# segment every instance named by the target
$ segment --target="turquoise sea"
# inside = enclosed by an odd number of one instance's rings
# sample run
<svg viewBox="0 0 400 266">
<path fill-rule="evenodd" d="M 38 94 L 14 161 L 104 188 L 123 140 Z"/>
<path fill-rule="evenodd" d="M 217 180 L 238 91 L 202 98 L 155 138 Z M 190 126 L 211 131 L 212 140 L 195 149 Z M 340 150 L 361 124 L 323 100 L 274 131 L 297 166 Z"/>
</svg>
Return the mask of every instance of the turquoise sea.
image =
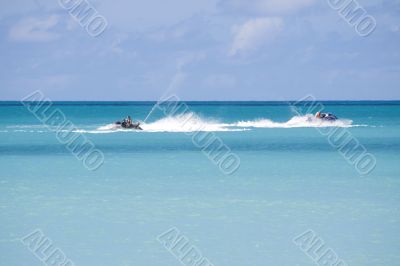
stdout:
<svg viewBox="0 0 400 266">
<path fill-rule="evenodd" d="M 400 101 L 371 102 L 322 102 L 326 110 L 338 116 L 339 121 L 319 123 L 309 114 L 298 115 L 287 102 L 186 102 L 194 118 L 189 120 L 187 115 L 167 115 L 157 108 L 142 125 L 143 131 L 117 129 L 112 123 L 130 114 L 134 120 L 144 120 L 154 106 L 155 102 L 55 102 L 51 108 L 58 108 L 76 127 L 74 133 L 87 137 L 104 156 L 104 163 L 95 171 L 88 170 L 57 138 L 53 128 L 45 125 L 18 102 L 0 102 L 0 266 L 52 265 L 39 257 L 20 239 L 38 229 L 71 260 L 68 265 L 95 266 L 132 265 L 196 265 L 182 262 L 180 257 L 166 248 L 156 237 L 174 227 L 188 239 L 188 245 L 195 248 L 214 266 L 255 266 L 334 265 L 318 262 L 293 242 L 293 238 L 311 229 L 343 262 L 336 265 L 385 266 L 400 265 Z M 190 132 L 194 127 L 192 122 L 219 139 L 240 159 L 240 167 L 232 175 L 226 175 L 192 140 Z M 362 145 L 376 160 L 376 166 L 368 174 L 361 174 L 355 165 L 345 158 L 338 148 L 331 145 L 329 136 L 321 134 L 321 128 L 340 129 Z M 199 262 L 196 266 L 208 266 Z"/>
</svg>

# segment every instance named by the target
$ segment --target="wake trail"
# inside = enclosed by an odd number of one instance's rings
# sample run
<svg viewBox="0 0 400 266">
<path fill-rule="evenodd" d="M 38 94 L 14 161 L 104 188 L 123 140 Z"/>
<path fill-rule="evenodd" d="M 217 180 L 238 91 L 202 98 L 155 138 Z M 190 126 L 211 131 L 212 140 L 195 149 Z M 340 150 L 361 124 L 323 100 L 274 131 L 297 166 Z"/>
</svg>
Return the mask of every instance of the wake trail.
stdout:
<svg viewBox="0 0 400 266">
<path fill-rule="evenodd" d="M 228 132 L 247 131 L 256 129 L 281 128 L 289 129 L 292 128 L 310 128 L 333 127 L 349 128 L 354 127 L 369 126 L 367 125 L 354 125 L 352 120 L 344 119 L 339 119 L 335 121 L 328 121 L 319 119 L 310 114 L 302 116 L 293 116 L 288 121 L 282 122 L 278 122 L 267 118 L 263 118 L 244 121 L 238 121 L 230 123 L 222 122 L 217 119 L 202 117 L 192 112 L 177 115 L 164 117 L 153 122 L 148 123 L 144 122 L 141 123 L 142 131 L 133 129 L 124 129 L 115 124 L 109 124 L 100 126 L 96 125 L 89 125 L 73 130 L 73 132 L 95 134 L 101 134 L 121 132 L 127 133 L 132 132 L 195 132 L 199 131 L 216 132 Z M 16 132 L 22 132 L 57 131 L 57 127 L 48 127 L 44 125 L 10 125 L 4 129 Z"/>
<path fill-rule="evenodd" d="M 277 122 L 270 119 L 263 118 L 259 119 L 244 121 L 239 121 L 232 123 L 222 123 L 217 120 L 209 118 L 203 118 L 193 113 L 187 113 L 179 115 L 165 117 L 150 123 L 143 122 L 141 125 L 144 131 L 121 129 L 118 125 L 112 124 L 105 125 L 93 130 L 80 130 L 81 133 L 102 133 L 125 132 L 194 132 L 198 131 L 213 132 L 229 132 L 246 131 L 258 128 L 284 128 L 288 129 L 293 128 L 310 128 L 333 127 L 339 127 L 346 128 L 362 126 L 367 126 L 365 125 L 353 125 L 353 120 L 343 119 L 339 119 L 335 121 L 327 121 L 316 118 L 312 115 L 298 116 L 294 116 L 286 122 Z"/>
</svg>

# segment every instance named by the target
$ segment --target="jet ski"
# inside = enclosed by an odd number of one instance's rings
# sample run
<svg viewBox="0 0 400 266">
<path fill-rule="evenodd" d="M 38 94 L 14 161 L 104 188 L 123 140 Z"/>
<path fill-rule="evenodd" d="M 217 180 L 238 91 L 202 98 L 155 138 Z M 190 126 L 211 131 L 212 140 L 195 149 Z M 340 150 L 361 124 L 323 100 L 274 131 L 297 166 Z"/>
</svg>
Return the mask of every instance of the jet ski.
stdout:
<svg viewBox="0 0 400 266">
<path fill-rule="evenodd" d="M 334 115 L 330 113 L 327 113 L 317 112 L 316 117 L 323 120 L 330 121 L 336 121 L 338 118 Z"/>
<path fill-rule="evenodd" d="M 120 126 L 125 129 L 130 129 L 143 130 L 140 126 L 140 122 L 132 123 L 130 123 L 130 124 L 125 121 L 118 121 L 116 122 L 115 123 L 115 124 Z"/>
</svg>

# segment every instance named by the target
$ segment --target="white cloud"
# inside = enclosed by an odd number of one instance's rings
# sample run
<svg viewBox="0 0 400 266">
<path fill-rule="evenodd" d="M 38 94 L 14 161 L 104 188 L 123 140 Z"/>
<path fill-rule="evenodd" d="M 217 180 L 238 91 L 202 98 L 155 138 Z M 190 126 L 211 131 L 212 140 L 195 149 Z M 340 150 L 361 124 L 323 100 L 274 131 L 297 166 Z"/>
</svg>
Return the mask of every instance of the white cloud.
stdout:
<svg viewBox="0 0 400 266">
<path fill-rule="evenodd" d="M 9 38 L 14 41 L 29 42 L 45 42 L 54 40 L 58 38 L 59 34 L 49 31 L 52 29 L 58 24 L 60 20 L 58 16 L 52 15 L 45 19 L 31 18 L 24 19 L 19 22 L 10 29 L 9 34 Z"/>
<path fill-rule="evenodd" d="M 253 1 L 245 0 L 223 0 L 221 3 L 223 7 L 227 7 L 235 10 L 244 11 L 257 14 L 280 14 L 293 12 L 310 5 L 316 1 L 314 0 L 251 0 Z"/>
<path fill-rule="evenodd" d="M 244 52 L 254 50 L 260 47 L 262 44 L 275 38 L 278 33 L 282 30 L 283 24 L 283 19 L 276 17 L 267 17 L 265 18 L 261 18 L 251 19 L 246 22 L 240 26 L 235 26 L 233 29 L 234 36 L 229 55 L 233 56 L 241 52 Z"/>
</svg>

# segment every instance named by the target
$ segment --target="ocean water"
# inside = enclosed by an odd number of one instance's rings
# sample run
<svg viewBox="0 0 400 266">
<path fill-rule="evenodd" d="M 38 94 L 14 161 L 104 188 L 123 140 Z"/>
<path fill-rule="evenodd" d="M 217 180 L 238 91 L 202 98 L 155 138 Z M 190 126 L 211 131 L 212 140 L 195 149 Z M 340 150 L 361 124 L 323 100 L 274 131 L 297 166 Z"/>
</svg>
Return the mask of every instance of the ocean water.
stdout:
<svg viewBox="0 0 400 266">
<path fill-rule="evenodd" d="M 175 256 L 156 237 L 174 227 L 188 239 L 188 246 L 194 246 L 214 266 L 259 265 L 318 265 L 312 257 L 293 242 L 293 238 L 311 229 L 325 244 L 321 249 L 331 248 L 346 265 L 400 265 L 400 102 L 324 102 L 326 110 L 339 116 L 339 121 L 321 123 L 307 114 L 298 115 L 287 102 L 187 102 L 190 111 L 184 115 L 166 115 L 157 108 L 142 125 L 144 131 L 122 130 L 115 127 L 112 123 L 130 114 L 134 120 L 144 120 L 155 104 L 151 102 L 58 102 L 51 108 L 59 108 L 76 127 L 75 132 L 88 138 L 104 155 L 104 163 L 95 171 L 88 170 L 57 138 L 53 128 L 43 124 L 24 106 L 16 102 L 1 102 L 0 110 L 0 266 L 46 265 L 35 252 L 21 242 L 21 238 L 38 229 L 76 265 L 180 265 L 184 248 Z M 240 168 L 228 176 L 193 143 L 190 133 L 200 124 L 202 130 L 220 138 L 240 160 Z M 344 158 L 340 151 L 330 144 L 329 136 L 321 134 L 319 130 L 330 128 L 347 132 L 362 145 L 376 160 L 376 166 L 369 174 L 360 174 L 355 165 Z"/>
</svg>

